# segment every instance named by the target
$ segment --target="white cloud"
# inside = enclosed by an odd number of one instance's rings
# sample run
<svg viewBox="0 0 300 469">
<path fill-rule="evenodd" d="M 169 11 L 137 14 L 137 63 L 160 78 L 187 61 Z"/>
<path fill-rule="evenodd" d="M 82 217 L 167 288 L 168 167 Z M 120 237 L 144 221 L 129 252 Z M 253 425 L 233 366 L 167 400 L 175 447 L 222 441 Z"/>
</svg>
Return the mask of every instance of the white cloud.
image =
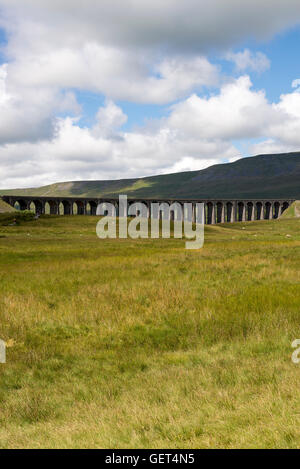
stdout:
<svg viewBox="0 0 300 469">
<path fill-rule="evenodd" d="M 11 84 L 8 79 L 9 66 L 5 64 L 0 67 L 0 144 L 21 141 L 33 141 L 41 139 L 50 138 L 53 134 L 53 120 L 56 113 L 67 112 L 75 114 L 80 112 L 80 107 L 77 102 L 74 93 L 67 91 L 61 91 L 57 88 L 35 87 L 34 88 L 21 86 L 16 87 Z"/>
<path fill-rule="evenodd" d="M 204 55 L 213 48 L 225 49 L 236 44 L 245 37 L 252 36 L 263 38 L 300 21 L 300 5 L 298 0 L 263 2 L 256 0 L 246 0 L 238 7 L 236 0 L 211 0 L 208 5 L 204 0 L 187 0 L 183 3 L 176 0 L 143 0 L 114 0 L 113 7 L 110 0 L 86 0 L 84 6 L 80 0 L 42 0 L 0 0 L 0 5 L 3 9 L 0 23 L 9 35 L 9 42 L 5 49 L 10 63 L 9 80 L 19 86 L 20 82 L 25 86 L 66 87 L 86 89 L 102 93 L 112 99 L 161 104 L 184 98 L 193 91 L 205 86 L 216 86 L 218 82 L 218 69 L 207 61 Z M 261 71 L 268 66 L 268 60 L 261 52 L 253 55 L 247 50 L 232 56 L 240 70 L 249 68 Z"/>
<path fill-rule="evenodd" d="M 126 117 L 121 108 L 109 100 L 97 113 L 97 125 L 94 129 L 80 128 L 75 119 L 66 118 L 57 120 L 54 138 L 34 143 L 13 143 L 0 147 L 0 156 L 2 175 L 2 187 L 44 184 L 59 180 L 108 179 L 143 176 L 185 170 L 198 169 L 224 161 L 233 161 L 239 156 L 239 151 L 231 142 L 236 139 L 264 138 L 261 143 L 250 148 L 257 153 L 271 151 L 296 150 L 300 145 L 299 129 L 300 125 L 300 93 L 295 92 L 282 95 L 278 103 L 269 103 L 262 91 L 252 90 L 250 78 L 245 76 L 230 83 L 224 84 L 219 93 L 206 98 L 201 98 L 195 95 L 171 107 L 169 116 L 131 132 L 123 131 L 121 126 L 125 123 Z"/>
<path fill-rule="evenodd" d="M 123 113 L 122 109 L 109 99 L 105 106 L 100 108 L 97 113 L 96 118 L 97 122 L 92 130 L 92 134 L 96 136 L 113 136 L 128 120 L 127 116 Z"/>
<path fill-rule="evenodd" d="M 294 145 L 290 145 L 285 142 L 283 143 L 275 139 L 268 139 L 264 141 L 259 143 L 250 145 L 249 149 L 251 153 L 252 154 L 256 155 L 263 154 L 274 154 L 298 151 L 300 146 L 296 147 Z"/>
<path fill-rule="evenodd" d="M 111 0 L 85 0 L 84 4 L 79 0 L 25 0 L 0 0 L 0 4 L 10 18 L 22 18 L 24 33 L 25 23 L 36 24 L 47 25 L 42 33 L 39 47 L 44 47 L 50 34 L 54 44 L 66 43 L 78 46 L 84 41 L 94 41 L 119 47 L 150 48 L 161 47 L 178 50 L 187 50 L 206 51 L 212 47 L 224 48 L 229 47 L 248 37 L 265 38 L 285 28 L 299 23 L 300 15 L 300 5 L 298 0 L 275 0 L 262 2 L 261 0 L 244 0 L 240 3 L 236 0 L 186 0 L 182 2 L 175 0 L 114 0 L 113 7 Z M 18 22 L 10 20 L 10 28 L 20 30 Z M 53 28 L 57 32 L 53 36 Z"/>
<path fill-rule="evenodd" d="M 224 161 L 238 152 L 229 142 L 219 140 L 215 141 L 181 136 L 176 129 L 168 126 L 168 121 L 161 121 L 159 126 L 155 131 L 143 128 L 134 132 L 116 132 L 116 126 L 125 121 L 124 114 L 115 104 L 108 102 L 105 107 L 100 109 L 98 113 L 99 119 L 97 133 L 93 129 L 81 128 L 77 125 L 76 120 L 68 118 L 58 120 L 54 138 L 34 143 L 13 143 L 0 147 L 0 158 L 3 177 L 1 181 L 1 187 L 31 186 L 35 184 L 46 184 L 59 180 L 98 179 L 133 177 L 164 173 L 174 170 L 187 169 L 200 169 L 218 161 Z M 100 131 L 100 122 L 104 123 L 104 131 Z M 112 125 L 111 130 L 108 123 Z"/>
<path fill-rule="evenodd" d="M 281 121 L 281 114 L 271 107 L 268 102 L 263 91 L 253 91 L 251 88 L 252 84 L 248 76 L 242 76 L 236 80 L 224 85 L 218 94 L 205 98 L 194 95 L 182 102 L 173 106 L 173 112 L 170 118 L 170 125 L 189 135 L 198 135 L 199 138 L 231 140 L 231 139 L 254 138 L 263 136 L 266 130 L 266 126 L 272 122 L 276 123 Z"/>
<path fill-rule="evenodd" d="M 225 57 L 228 60 L 234 62 L 237 72 L 243 72 L 247 70 L 251 70 L 260 73 L 264 72 L 270 68 L 270 61 L 264 53 L 260 52 L 253 53 L 248 49 L 243 50 L 245 51 L 235 53 L 231 51 L 226 54 Z"/>
<path fill-rule="evenodd" d="M 38 86 L 86 89 L 105 94 L 115 100 L 128 100 L 143 103 L 151 103 L 160 104 L 167 103 L 186 96 L 194 89 L 199 89 L 204 86 L 216 86 L 218 82 L 218 68 L 211 64 L 205 57 L 187 57 L 175 56 L 171 58 L 162 59 L 157 63 L 147 62 L 142 54 L 135 53 L 93 43 L 86 43 L 81 48 L 75 49 L 62 48 L 46 52 L 42 56 L 23 52 L 15 62 L 9 65 L 8 72 L 10 81 L 17 87 L 22 86 L 33 87 Z"/>
<path fill-rule="evenodd" d="M 0 105 L 5 105 L 11 98 L 9 94 L 8 95 L 6 87 L 7 69 L 7 64 L 3 64 L 5 65 L 0 66 Z"/>
<path fill-rule="evenodd" d="M 288 151 L 299 150 L 300 144 L 300 93 L 296 91 L 281 95 L 278 103 L 269 103 L 263 91 L 254 91 L 249 76 L 242 76 L 236 80 L 224 85 L 218 94 L 205 98 L 195 95 L 173 106 L 168 122 L 169 127 L 175 129 L 186 138 L 192 137 L 211 141 L 219 140 L 228 142 L 236 140 L 267 139 L 251 148 L 251 152 L 256 151 L 266 145 L 270 148 L 278 148 L 281 152 L 285 147 Z"/>
<path fill-rule="evenodd" d="M 292 84 L 292 88 L 296 88 L 300 87 L 300 79 L 296 79 L 294 80 L 293 80 Z"/>
</svg>

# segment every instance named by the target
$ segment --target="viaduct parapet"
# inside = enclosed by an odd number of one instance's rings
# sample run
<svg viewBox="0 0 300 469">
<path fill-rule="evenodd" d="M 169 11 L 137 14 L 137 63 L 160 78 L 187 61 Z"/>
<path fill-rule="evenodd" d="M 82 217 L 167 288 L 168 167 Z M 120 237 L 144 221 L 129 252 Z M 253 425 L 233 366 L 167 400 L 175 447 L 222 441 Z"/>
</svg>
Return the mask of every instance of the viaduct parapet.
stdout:
<svg viewBox="0 0 300 469">
<path fill-rule="evenodd" d="M 294 199 L 201 199 L 194 200 L 184 199 L 148 199 L 128 198 L 128 207 L 133 203 L 141 202 L 148 207 L 148 217 L 150 217 L 151 203 L 166 203 L 171 206 L 174 203 L 180 204 L 183 208 L 185 203 L 193 204 L 193 208 L 198 203 L 204 203 L 205 207 L 205 224 L 211 224 L 229 222 L 277 219 L 294 201 Z M 46 212 L 52 215 L 96 215 L 98 206 L 104 203 L 109 203 L 115 205 L 117 216 L 119 213 L 119 200 L 110 198 L 72 197 L 40 197 L 3 195 L 2 199 L 7 203 L 13 207 L 17 206 L 21 210 L 34 210 L 36 214 L 45 214 Z"/>
</svg>

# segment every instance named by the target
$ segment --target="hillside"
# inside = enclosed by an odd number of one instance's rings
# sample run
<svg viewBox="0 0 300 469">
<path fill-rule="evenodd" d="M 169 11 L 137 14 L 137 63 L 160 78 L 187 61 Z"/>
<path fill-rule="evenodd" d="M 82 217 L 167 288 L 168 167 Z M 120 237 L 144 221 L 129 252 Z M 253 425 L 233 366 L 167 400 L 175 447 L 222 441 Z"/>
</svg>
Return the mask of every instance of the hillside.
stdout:
<svg viewBox="0 0 300 469">
<path fill-rule="evenodd" d="M 15 209 L 8 204 L 4 202 L 4 201 L 0 199 L 0 214 L 5 213 L 15 212 Z"/>
<path fill-rule="evenodd" d="M 300 152 L 272 155 L 260 155 L 241 159 L 233 163 L 215 165 L 203 170 L 156 176 L 137 179 L 129 179 L 106 181 L 82 181 L 58 183 L 34 189 L 1 190 L 0 195 L 12 193 L 16 194 L 42 196 L 70 196 L 95 197 L 106 196 L 115 197 L 122 193 L 126 194 L 130 197 L 153 198 L 280 198 L 291 198 L 300 199 Z"/>
<path fill-rule="evenodd" d="M 300 201 L 298 200 L 299 201 L 295 201 L 281 216 L 281 218 L 300 218 Z"/>
</svg>

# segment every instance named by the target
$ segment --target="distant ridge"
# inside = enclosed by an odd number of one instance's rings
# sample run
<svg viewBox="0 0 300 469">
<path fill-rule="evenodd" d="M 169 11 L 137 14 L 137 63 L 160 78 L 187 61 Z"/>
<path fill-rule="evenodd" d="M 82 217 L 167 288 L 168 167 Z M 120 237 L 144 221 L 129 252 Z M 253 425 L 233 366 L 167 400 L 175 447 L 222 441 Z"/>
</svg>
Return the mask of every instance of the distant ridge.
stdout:
<svg viewBox="0 0 300 469">
<path fill-rule="evenodd" d="M 38 196 L 63 196 L 86 197 L 116 197 L 121 193 L 126 194 L 130 197 L 145 198 L 184 198 L 188 199 L 215 198 L 285 198 L 300 199 L 300 152 L 271 155 L 260 155 L 241 159 L 233 163 L 215 165 L 203 170 L 141 178 L 105 181 L 82 181 L 58 183 L 38 188 L 28 189 L 0 190 L 0 195 L 8 194 Z"/>
</svg>

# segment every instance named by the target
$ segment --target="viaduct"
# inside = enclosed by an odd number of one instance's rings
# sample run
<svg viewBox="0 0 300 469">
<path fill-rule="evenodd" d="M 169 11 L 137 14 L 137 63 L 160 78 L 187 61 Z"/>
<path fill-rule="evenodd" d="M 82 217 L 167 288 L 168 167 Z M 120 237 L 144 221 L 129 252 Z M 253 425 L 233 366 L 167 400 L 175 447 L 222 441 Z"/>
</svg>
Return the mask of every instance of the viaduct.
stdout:
<svg viewBox="0 0 300 469">
<path fill-rule="evenodd" d="M 132 199 L 128 198 L 128 207 L 132 204 L 138 202 L 144 203 L 148 208 L 148 216 L 149 218 L 151 203 L 166 203 L 170 205 L 176 202 L 178 204 L 191 203 L 195 206 L 196 203 L 204 203 L 205 207 L 205 224 L 211 224 L 229 222 L 277 219 L 294 201 L 294 199 L 220 199 L 185 200 L 159 199 Z M 109 198 L 75 197 L 40 197 L 4 195 L 2 199 L 7 203 L 13 207 L 17 206 L 21 210 L 34 210 L 36 214 L 42 214 L 49 213 L 52 215 L 96 215 L 98 205 L 104 203 L 110 203 L 115 206 L 117 215 L 119 214 L 118 208 L 118 199 Z"/>
</svg>

